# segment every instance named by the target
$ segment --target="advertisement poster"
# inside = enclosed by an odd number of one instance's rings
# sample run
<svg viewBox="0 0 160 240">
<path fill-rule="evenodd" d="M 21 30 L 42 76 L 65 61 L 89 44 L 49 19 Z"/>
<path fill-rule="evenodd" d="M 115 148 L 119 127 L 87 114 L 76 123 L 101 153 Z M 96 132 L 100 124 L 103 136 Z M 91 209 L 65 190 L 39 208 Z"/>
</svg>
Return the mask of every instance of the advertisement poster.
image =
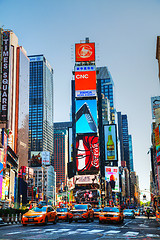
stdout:
<svg viewBox="0 0 160 240">
<path fill-rule="evenodd" d="M 95 61 L 95 43 L 77 43 L 79 44 L 75 44 L 75 61 L 78 62 L 83 62 L 87 61 L 87 62 L 91 61 Z"/>
<path fill-rule="evenodd" d="M 72 135 L 72 128 L 68 128 L 68 150 L 69 158 L 69 162 L 72 162 L 73 160 L 73 150 Z"/>
<path fill-rule="evenodd" d="M 82 67 L 83 70 L 79 71 L 75 71 L 75 85 L 76 97 L 91 97 L 96 96 L 96 70 L 94 71 L 89 71 L 87 65 L 86 67 Z M 80 66 L 78 69 L 81 69 Z M 77 69 L 77 67 L 75 68 Z"/>
<path fill-rule="evenodd" d="M 151 101 L 152 115 L 152 119 L 155 119 L 155 110 L 159 108 L 160 108 L 160 96 L 154 96 L 156 97 L 151 97 Z"/>
<path fill-rule="evenodd" d="M 50 165 L 50 152 L 46 151 L 42 151 L 44 152 L 41 152 L 42 160 L 42 165 Z"/>
<path fill-rule="evenodd" d="M 89 172 L 91 173 L 99 170 L 99 148 L 98 137 L 96 136 L 84 136 L 80 138 L 77 138 L 76 141 L 76 161 L 77 171 L 80 172 L 85 172 L 85 171 L 89 173 Z"/>
<path fill-rule="evenodd" d="M 119 174 L 118 167 L 107 167 L 106 165 L 105 170 L 105 179 L 107 183 L 107 186 L 109 183 L 111 187 L 113 192 L 119 192 Z"/>
<path fill-rule="evenodd" d="M 4 156 L 3 167 L 6 168 L 7 154 L 7 135 L 4 131 L 4 145 L 3 143 L 4 147 Z"/>
<path fill-rule="evenodd" d="M 160 162 L 160 144 L 156 146 L 156 155 L 157 163 Z"/>
<path fill-rule="evenodd" d="M 42 157 L 41 153 L 43 152 L 36 151 L 32 151 L 31 154 L 30 167 L 41 167 L 42 165 Z"/>
<path fill-rule="evenodd" d="M 158 164 L 157 167 L 157 175 L 158 185 L 159 195 L 160 193 L 160 166 Z"/>
<path fill-rule="evenodd" d="M 105 160 L 108 161 L 113 161 L 117 160 L 117 138 L 116 129 L 116 125 L 105 125 L 104 127 L 104 131 L 105 147 Z"/>
<path fill-rule="evenodd" d="M 97 131 L 97 101 L 95 100 L 77 100 L 76 103 L 76 133 L 96 133 Z"/>
</svg>

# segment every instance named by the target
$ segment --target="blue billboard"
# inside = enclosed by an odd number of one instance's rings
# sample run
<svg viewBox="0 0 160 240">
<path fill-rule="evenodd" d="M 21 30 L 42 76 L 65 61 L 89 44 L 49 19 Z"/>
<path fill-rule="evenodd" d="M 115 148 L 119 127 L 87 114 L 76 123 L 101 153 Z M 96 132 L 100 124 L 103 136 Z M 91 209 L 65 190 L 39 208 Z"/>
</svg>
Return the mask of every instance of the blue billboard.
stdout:
<svg viewBox="0 0 160 240">
<path fill-rule="evenodd" d="M 84 133 L 97 133 L 97 103 L 96 99 L 91 99 L 93 100 L 77 100 L 76 103 L 76 132 L 77 134 Z"/>
</svg>

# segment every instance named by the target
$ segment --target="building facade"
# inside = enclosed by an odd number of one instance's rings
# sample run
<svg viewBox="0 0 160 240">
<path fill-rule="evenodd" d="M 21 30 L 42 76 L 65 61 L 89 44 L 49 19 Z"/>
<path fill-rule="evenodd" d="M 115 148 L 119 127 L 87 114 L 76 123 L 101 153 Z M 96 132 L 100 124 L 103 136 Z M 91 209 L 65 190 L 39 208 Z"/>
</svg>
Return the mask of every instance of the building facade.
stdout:
<svg viewBox="0 0 160 240">
<path fill-rule="evenodd" d="M 53 102 L 53 70 L 50 65 L 46 58 L 42 55 L 37 55 L 35 56 L 29 56 L 30 62 L 30 74 L 29 97 L 29 156 L 31 159 L 31 152 L 37 151 L 41 152 L 42 151 L 50 151 L 50 163 L 53 164 L 53 113 L 54 109 Z"/>
<path fill-rule="evenodd" d="M 111 123 L 115 123 L 115 117 L 114 100 L 114 85 L 113 80 L 111 76 L 110 72 L 109 72 L 107 67 L 97 67 L 97 81 L 101 80 L 101 90 L 102 94 L 104 94 L 105 98 L 106 96 L 109 101 L 110 107 L 110 113 L 111 115 L 110 114 Z"/>
<path fill-rule="evenodd" d="M 57 186 L 58 190 L 62 185 L 65 186 L 66 182 L 67 172 L 68 154 L 68 128 L 73 126 L 71 122 L 56 122 L 58 123 L 54 123 L 54 167 L 56 174 Z"/>
</svg>

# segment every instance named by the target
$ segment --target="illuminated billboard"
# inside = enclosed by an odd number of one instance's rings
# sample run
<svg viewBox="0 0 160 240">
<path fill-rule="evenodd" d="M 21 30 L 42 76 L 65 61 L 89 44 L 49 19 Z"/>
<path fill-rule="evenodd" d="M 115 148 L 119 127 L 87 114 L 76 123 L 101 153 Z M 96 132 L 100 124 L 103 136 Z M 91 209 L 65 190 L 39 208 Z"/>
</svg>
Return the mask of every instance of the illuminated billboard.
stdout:
<svg viewBox="0 0 160 240">
<path fill-rule="evenodd" d="M 42 151 L 44 152 L 41 152 L 42 160 L 42 165 L 50 165 L 50 152 L 46 151 Z"/>
<path fill-rule="evenodd" d="M 41 153 L 43 152 L 35 151 L 31 151 L 31 154 L 30 167 L 41 167 L 42 165 L 42 154 Z"/>
<path fill-rule="evenodd" d="M 91 173 L 99 170 L 99 148 L 98 137 L 96 136 L 78 136 L 76 139 L 76 163 L 77 171 L 80 172 L 89 172 Z"/>
<path fill-rule="evenodd" d="M 114 125 L 105 125 L 104 128 L 104 137 L 105 143 L 104 141 L 105 147 L 105 160 L 108 161 L 113 161 L 118 160 L 117 157 L 117 138 L 116 129 L 116 125 L 112 124 Z"/>
<path fill-rule="evenodd" d="M 156 118 L 155 114 L 156 116 L 156 109 L 160 108 L 160 96 L 154 96 L 156 97 L 151 97 L 151 101 L 152 115 L 152 119 L 155 119 Z"/>
<path fill-rule="evenodd" d="M 97 131 L 97 103 L 96 99 L 92 99 L 94 100 L 77 100 L 76 103 L 76 133 L 96 133 Z"/>
<path fill-rule="evenodd" d="M 82 71 L 80 72 L 75 72 L 75 85 L 76 97 L 91 97 L 96 96 L 96 71 Z"/>
<path fill-rule="evenodd" d="M 119 192 L 119 174 L 118 167 L 110 167 L 106 166 L 105 169 L 105 179 L 107 184 L 107 188 L 110 184 L 110 188 L 111 187 L 113 192 Z"/>
<path fill-rule="evenodd" d="M 8 106 L 8 94 L 9 76 L 9 56 L 10 34 L 8 31 L 4 31 L 3 34 L 3 42 L 2 57 L 3 55 L 2 62 L 2 76 L 1 93 L 1 119 L 2 121 L 6 121 L 7 120 Z"/>
<path fill-rule="evenodd" d="M 75 61 L 78 62 L 91 61 L 95 61 L 95 43 L 77 43 L 79 44 L 75 44 Z"/>
</svg>

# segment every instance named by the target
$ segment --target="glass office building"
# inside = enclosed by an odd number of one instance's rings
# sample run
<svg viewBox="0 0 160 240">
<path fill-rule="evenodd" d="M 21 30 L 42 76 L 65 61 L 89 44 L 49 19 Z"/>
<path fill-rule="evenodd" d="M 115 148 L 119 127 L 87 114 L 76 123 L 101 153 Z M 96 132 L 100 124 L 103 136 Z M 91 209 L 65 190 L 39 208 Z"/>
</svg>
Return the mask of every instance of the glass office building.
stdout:
<svg viewBox="0 0 160 240">
<path fill-rule="evenodd" d="M 129 152 L 130 166 L 130 171 L 134 172 L 132 171 L 134 171 L 133 158 L 133 154 L 132 141 L 132 135 L 129 135 Z"/>
<path fill-rule="evenodd" d="M 110 107 L 111 119 L 111 123 L 115 123 L 115 117 L 114 100 L 114 84 L 111 76 L 109 72 L 107 67 L 97 67 L 97 81 L 100 80 L 101 82 L 101 93 L 105 95 L 104 96 L 108 98 L 110 102 Z"/>
<path fill-rule="evenodd" d="M 50 161 L 53 166 L 53 149 L 54 151 L 53 142 L 53 109 L 54 111 L 53 102 L 53 70 L 50 65 L 46 59 L 43 55 L 36 55 L 32 56 L 29 56 L 30 62 L 30 82 L 29 105 L 29 159 L 30 159 L 32 152 L 50 151 Z"/>
</svg>

